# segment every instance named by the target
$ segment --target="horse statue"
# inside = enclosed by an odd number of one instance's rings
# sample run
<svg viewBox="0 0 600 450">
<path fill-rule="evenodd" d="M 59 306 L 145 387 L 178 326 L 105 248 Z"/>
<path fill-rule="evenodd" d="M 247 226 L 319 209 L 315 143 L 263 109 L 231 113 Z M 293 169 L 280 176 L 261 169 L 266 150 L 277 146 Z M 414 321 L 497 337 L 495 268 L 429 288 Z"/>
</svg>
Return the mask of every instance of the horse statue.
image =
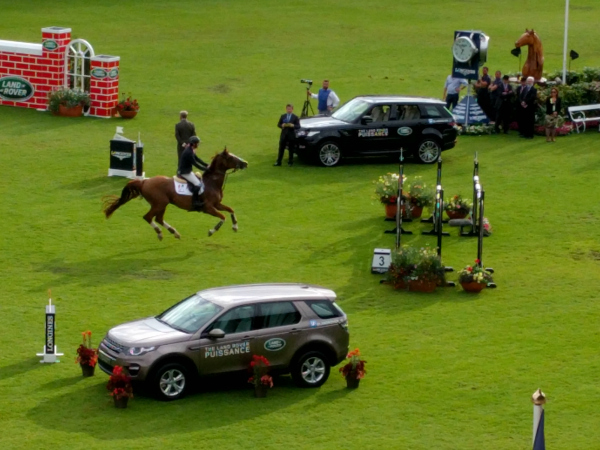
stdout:
<svg viewBox="0 0 600 450">
<path fill-rule="evenodd" d="M 527 77 L 532 76 L 535 80 L 539 80 L 542 78 L 544 58 L 543 53 L 543 47 L 540 39 L 533 29 L 530 30 L 526 29 L 526 31 L 515 43 L 515 47 L 519 48 L 525 45 L 528 45 L 528 53 L 527 58 L 522 70 L 523 76 Z"/>
<path fill-rule="evenodd" d="M 192 195 L 181 195 L 176 192 L 174 179 L 166 176 L 156 176 L 148 179 L 130 181 L 123 189 L 120 197 L 113 195 L 104 198 L 103 211 L 107 219 L 121 206 L 133 199 L 140 196 L 150 204 L 150 210 L 143 217 L 155 230 L 160 241 L 164 238 L 159 227 L 154 223 L 154 219 L 178 239 L 181 237 L 177 230 L 164 221 L 165 210 L 170 203 L 187 211 L 192 211 Z M 216 155 L 202 177 L 204 188 L 203 198 L 204 204 L 200 211 L 219 218 L 220 220 L 214 228 L 209 230 L 208 236 L 212 236 L 224 223 L 225 217 L 220 211 L 230 212 L 233 232 L 238 230 L 237 220 L 233 209 L 221 203 L 223 198 L 223 187 L 228 169 L 233 169 L 234 173 L 239 169 L 244 169 L 248 166 L 247 162 L 228 152 L 226 148 Z"/>
</svg>

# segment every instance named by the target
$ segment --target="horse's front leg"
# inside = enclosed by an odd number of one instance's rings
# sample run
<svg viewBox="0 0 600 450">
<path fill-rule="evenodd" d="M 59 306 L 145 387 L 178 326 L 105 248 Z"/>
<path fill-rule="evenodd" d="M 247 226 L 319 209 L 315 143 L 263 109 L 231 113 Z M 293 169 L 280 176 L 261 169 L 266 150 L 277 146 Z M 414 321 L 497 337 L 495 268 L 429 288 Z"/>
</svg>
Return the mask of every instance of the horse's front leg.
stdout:
<svg viewBox="0 0 600 450">
<path fill-rule="evenodd" d="M 236 232 L 238 231 L 238 225 L 234 210 L 230 207 L 222 204 L 219 204 L 215 207 L 220 211 L 226 211 L 230 213 L 231 214 L 232 226 L 233 231 Z"/>
<path fill-rule="evenodd" d="M 209 237 L 213 235 L 216 231 L 218 231 L 223 224 L 225 220 L 225 216 L 218 211 L 214 206 L 210 206 L 205 208 L 204 212 L 210 215 L 212 215 L 219 218 L 220 220 L 216 225 L 214 228 L 209 230 L 208 235 Z"/>
</svg>

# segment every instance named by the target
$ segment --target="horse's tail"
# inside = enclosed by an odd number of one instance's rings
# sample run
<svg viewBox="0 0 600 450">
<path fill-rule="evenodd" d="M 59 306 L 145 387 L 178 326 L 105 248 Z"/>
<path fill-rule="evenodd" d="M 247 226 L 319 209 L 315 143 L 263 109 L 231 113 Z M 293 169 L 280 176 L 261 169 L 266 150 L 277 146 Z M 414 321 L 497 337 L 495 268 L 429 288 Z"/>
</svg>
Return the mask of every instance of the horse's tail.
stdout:
<svg viewBox="0 0 600 450">
<path fill-rule="evenodd" d="M 135 198 L 141 195 L 142 180 L 132 180 L 122 189 L 121 198 L 114 195 L 105 197 L 103 199 L 103 211 L 107 219 L 111 217 L 111 216 L 118 208 L 126 203 L 130 200 Z"/>
</svg>

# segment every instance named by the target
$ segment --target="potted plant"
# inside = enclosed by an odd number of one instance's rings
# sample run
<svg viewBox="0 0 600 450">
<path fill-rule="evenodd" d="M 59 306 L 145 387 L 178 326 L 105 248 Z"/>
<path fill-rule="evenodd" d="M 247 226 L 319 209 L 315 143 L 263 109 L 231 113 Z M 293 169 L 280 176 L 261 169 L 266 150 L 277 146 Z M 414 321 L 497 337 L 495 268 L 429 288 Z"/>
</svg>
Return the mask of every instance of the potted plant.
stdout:
<svg viewBox="0 0 600 450">
<path fill-rule="evenodd" d="M 360 352 L 358 348 L 355 349 L 347 354 L 347 358 L 350 358 L 350 361 L 339 369 L 339 371 L 346 380 L 347 384 L 347 388 L 351 389 L 355 389 L 359 387 L 359 383 L 361 379 L 365 377 L 366 372 L 365 365 L 366 361 L 360 358 Z"/>
<path fill-rule="evenodd" d="M 410 211 L 412 218 L 420 218 L 424 207 L 431 207 L 435 196 L 435 192 L 433 188 L 426 185 L 420 176 L 415 176 L 408 184 L 409 201 L 411 206 Z"/>
<path fill-rule="evenodd" d="M 494 281 L 491 274 L 482 267 L 479 259 L 475 259 L 475 265 L 471 266 L 466 266 L 459 274 L 459 281 L 464 290 L 468 292 L 479 292 L 486 287 L 489 283 Z"/>
<path fill-rule="evenodd" d="M 397 203 L 398 185 L 399 175 L 394 173 L 388 173 L 381 176 L 375 182 L 375 196 L 385 207 L 387 218 L 395 218 L 397 210 Z M 408 196 L 403 192 L 403 199 L 406 206 Z M 404 176 L 404 181 L 406 180 L 406 176 Z"/>
<path fill-rule="evenodd" d="M 136 116 L 140 108 L 137 99 L 132 99 L 131 94 L 125 98 L 125 94 L 123 92 L 123 96 L 120 102 L 116 105 L 116 109 L 119 115 L 123 118 L 132 118 Z"/>
<path fill-rule="evenodd" d="M 76 363 L 80 364 L 82 371 L 82 375 L 85 377 L 89 377 L 94 375 L 95 366 L 96 366 L 98 358 L 97 353 L 97 349 L 92 348 L 91 341 L 91 331 L 82 332 L 83 342 L 77 349 L 77 354 Z"/>
<path fill-rule="evenodd" d="M 428 292 L 433 292 L 437 286 L 446 284 L 445 275 L 445 270 L 440 257 L 435 249 L 428 248 L 402 247 L 401 250 L 392 255 L 392 261 L 386 275 L 386 283 L 391 285 L 398 289 L 406 289 L 411 291 Z"/>
<path fill-rule="evenodd" d="M 462 198 L 460 194 L 450 197 L 449 201 L 445 202 L 444 207 L 446 213 L 450 219 L 462 219 L 466 217 L 471 212 L 472 206 L 471 201 Z"/>
<path fill-rule="evenodd" d="M 90 98 L 89 94 L 78 89 L 73 89 L 62 87 L 54 89 L 48 93 L 48 108 L 53 114 L 58 115 L 72 117 L 77 117 L 82 115 L 84 107 L 88 107 L 90 104 Z"/>
<path fill-rule="evenodd" d="M 272 377 L 268 375 L 270 364 L 266 357 L 258 355 L 253 355 L 250 364 L 249 370 L 253 375 L 248 380 L 249 383 L 253 384 L 255 397 L 260 398 L 266 397 L 267 389 L 273 387 L 273 382 Z"/>
<path fill-rule="evenodd" d="M 114 402 L 116 408 L 126 408 L 130 398 L 133 398 L 133 389 L 131 383 L 130 377 L 124 372 L 123 367 L 117 365 L 114 368 L 107 385 L 107 390 L 109 390 Z"/>
</svg>

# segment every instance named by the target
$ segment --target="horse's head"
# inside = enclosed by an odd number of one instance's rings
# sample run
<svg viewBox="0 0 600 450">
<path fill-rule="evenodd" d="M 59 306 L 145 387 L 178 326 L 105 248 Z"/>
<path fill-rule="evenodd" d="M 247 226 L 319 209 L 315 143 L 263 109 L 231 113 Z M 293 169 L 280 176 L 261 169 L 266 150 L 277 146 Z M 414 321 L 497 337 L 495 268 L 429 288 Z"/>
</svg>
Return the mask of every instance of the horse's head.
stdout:
<svg viewBox="0 0 600 450">
<path fill-rule="evenodd" d="M 537 35 L 533 29 L 530 30 L 526 29 L 524 34 L 522 34 L 520 38 L 515 42 L 515 47 L 520 47 L 526 45 L 533 45 L 537 42 L 539 42 L 539 39 Z"/>
<path fill-rule="evenodd" d="M 211 165 L 217 170 L 222 171 L 226 171 L 230 169 L 234 169 L 234 171 L 247 168 L 249 164 L 244 160 L 229 152 L 225 146 L 223 151 L 215 156 Z"/>
</svg>

